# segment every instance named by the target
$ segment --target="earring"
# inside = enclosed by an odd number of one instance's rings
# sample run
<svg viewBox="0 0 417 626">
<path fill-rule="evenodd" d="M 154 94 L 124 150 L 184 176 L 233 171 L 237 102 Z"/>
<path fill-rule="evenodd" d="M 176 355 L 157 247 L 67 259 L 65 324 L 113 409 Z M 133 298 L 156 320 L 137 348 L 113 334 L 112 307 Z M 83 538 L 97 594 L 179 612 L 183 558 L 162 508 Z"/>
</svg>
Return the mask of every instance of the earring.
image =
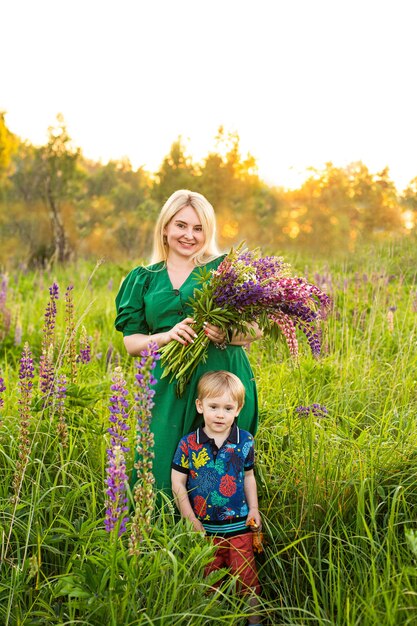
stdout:
<svg viewBox="0 0 417 626">
<path fill-rule="evenodd" d="M 166 245 L 167 245 L 167 236 L 165 235 L 163 235 L 163 244 Z"/>
</svg>

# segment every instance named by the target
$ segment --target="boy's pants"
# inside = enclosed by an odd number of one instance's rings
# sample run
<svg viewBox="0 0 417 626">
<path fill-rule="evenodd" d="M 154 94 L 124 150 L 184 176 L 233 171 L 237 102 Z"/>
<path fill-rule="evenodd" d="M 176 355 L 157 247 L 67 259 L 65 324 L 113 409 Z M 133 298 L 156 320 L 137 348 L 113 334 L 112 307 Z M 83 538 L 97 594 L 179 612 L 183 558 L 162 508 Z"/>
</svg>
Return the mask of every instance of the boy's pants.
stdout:
<svg viewBox="0 0 417 626">
<path fill-rule="evenodd" d="M 254 592 L 260 596 L 260 588 L 253 549 L 252 539 L 252 532 L 251 532 L 227 538 L 219 537 L 214 537 L 214 544 L 216 547 L 214 559 L 206 568 L 205 575 L 207 575 L 211 572 L 223 568 L 229 568 L 231 572 L 239 577 L 242 593 Z M 218 587 L 221 583 L 214 585 Z"/>
</svg>

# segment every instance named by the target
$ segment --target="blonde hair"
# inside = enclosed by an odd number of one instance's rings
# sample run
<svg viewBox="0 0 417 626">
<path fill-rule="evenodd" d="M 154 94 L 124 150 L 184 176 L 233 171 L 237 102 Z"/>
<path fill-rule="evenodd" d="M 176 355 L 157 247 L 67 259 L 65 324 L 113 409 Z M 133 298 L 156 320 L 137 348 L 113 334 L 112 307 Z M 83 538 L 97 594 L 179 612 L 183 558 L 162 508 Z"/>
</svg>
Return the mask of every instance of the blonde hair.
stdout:
<svg viewBox="0 0 417 626">
<path fill-rule="evenodd" d="M 241 380 L 233 373 L 223 370 L 206 372 L 199 380 L 197 388 L 197 398 L 201 401 L 205 398 L 216 397 L 228 392 L 233 399 L 237 403 L 240 408 L 244 405 L 245 397 L 245 388 Z"/>
<path fill-rule="evenodd" d="M 205 239 L 203 246 L 192 258 L 196 266 L 202 265 L 215 258 L 220 255 L 216 240 L 216 220 L 213 207 L 203 195 L 199 193 L 186 190 L 178 190 L 170 196 L 161 209 L 154 231 L 153 251 L 151 261 L 152 264 L 162 261 L 166 262 L 168 254 L 168 247 L 164 238 L 164 230 L 168 224 L 181 209 L 189 206 L 195 210 L 201 223 Z"/>
</svg>

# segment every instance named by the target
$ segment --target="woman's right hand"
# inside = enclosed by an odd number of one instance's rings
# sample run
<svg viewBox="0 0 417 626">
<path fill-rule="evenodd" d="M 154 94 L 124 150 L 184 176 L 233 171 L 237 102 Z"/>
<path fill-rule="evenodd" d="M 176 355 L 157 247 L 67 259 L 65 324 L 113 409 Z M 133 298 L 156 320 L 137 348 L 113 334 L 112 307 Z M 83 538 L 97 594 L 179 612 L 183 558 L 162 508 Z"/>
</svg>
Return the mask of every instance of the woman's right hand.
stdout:
<svg viewBox="0 0 417 626">
<path fill-rule="evenodd" d="M 171 330 L 167 332 L 167 343 L 172 340 L 175 340 L 179 342 L 184 345 L 186 345 L 189 343 L 193 343 L 197 335 L 192 327 L 192 324 L 195 323 L 192 317 L 188 317 L 183 320 L 174 326 Z"/>
</svg>

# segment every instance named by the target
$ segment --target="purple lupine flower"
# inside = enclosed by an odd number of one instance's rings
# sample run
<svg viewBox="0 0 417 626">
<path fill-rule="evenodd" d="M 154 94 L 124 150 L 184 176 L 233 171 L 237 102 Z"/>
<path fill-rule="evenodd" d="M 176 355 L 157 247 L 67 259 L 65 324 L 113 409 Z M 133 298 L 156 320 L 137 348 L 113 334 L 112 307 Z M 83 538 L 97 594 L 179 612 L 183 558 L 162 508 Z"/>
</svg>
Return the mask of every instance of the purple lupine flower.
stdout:
<svg viewBox="0 0 417 626">
<path fill-rule="evenodd" d="M 0 376 L 0 393 L 1 395 L 5 390 L 6 392 L 6 386 L 5 386 L 3 377 Z M 0 394 L 0 408 L 2 408 L 4 405 L 4 399 L 3 399 Z"/>
<path fill-rule="evenodd" d="M 397 309 L 397 306 L 390 306 L 387 312 L 387 319 L 388 329 L 390 333 L 393 333 L 394 329 L 394 314 Z"/>
<path fill-rule="evenodd" d="M 228 334 L 232 331 L 247 335 L 251 323 L 256 322 L 265 336 L 269 335 L 276 339 L 281 336 L 285 339 L 291 355 L 295 358 L 298 356 L 297 329 L 304 334 L 313 356 L 319 356 L 321 348 L 321 338 L 320 323 L 326 316 L 331 304 L 331 298 L 316 285 L 309 283 L 304 277 L 290 277 L 290 266 L 280 257 L 259 257 L 259 251 L 242 251 L 242 245 L 237 250 L 232 249 L 215 270 L 208 274 L 202 270 L 201 275 L 201 289 L 195 291 L 194 296 L 190 303 L 195 321 L 194 329 L 196 334 L 195 342 L 186 346 L 174 340 L 159 350 L 162 356 L 165 376 L 170 374 L 170 382 L 176 382 L 177 394 L 181 396 L 188 381 L 200 361 L 205 360 L 209 344 L 204 335 L 204 322 L 209 322 L 220 327 Z"/>
<path fill-rule="evenodd" d="M 83 325 L 79 341 L 80 345 L 79 360 L 81 363 L 86 364 L 90 362 L 91 358 L 91 347 L 87 333 L 85 328 Z"/>
<path fill-rule="evenodd" d="M 8 279 L 6 274 L 2 274 L 2 277 L 0 285 L 0 310 L 4 310 L 6 306 L 7 295 Z"/>
<path fill-rule="evenodd" d="M 39 367 L 39 386 L 43 400 L 43 406 L 46 407 L 52 405 L 54 390 L 54 381 L 55 371 L 53 359 L 53 346 L 51 343 L 47 352 L 44 349 L 40 358 Z"/>
<path fill-rule="evenodd" d="M 271 315 L 270 319 L 277 324 L 285 338 L 289 351 L 291 355 L 294 359 L 297 359 L 299 354 L 298 347 L 298 343 L 296 335 L 296 328 L 291 318 L 280 310 L 275 315 Z"/>
<path fill-rule="evenodd" d="M 14 345 L 17 346 L 21 345 L 22 341 L 22 325 L 21 320 L 19 315 L 16 320 L 14 336 Z"/>
<path fill-rule="evenodd" d="M 45 310 L 44 319 L 42 343 L 42 352 L 39 365 L 39 387 L 44 400 L 44 406 L 48 405 L 52 402 L 54 382 L 54 358 L 55 334 L 55 329 L 57 310 L 56 301 L 59 297 L 59 289 L 58 284 L 54 282 L 49 288 L 49 300 Z"/>
<path fill-rule="evenodd" d="M 306 406 L 300 405 L 294 410 L 302 417 L 307 417 L 311 415 L 314 417 L 319 418 L 327 417 L 328 413 L 328 409 L 323 405 L 316 403 Z"/>
<path fill-rule="evenodd" d="M 112 344 L 110 343 L 106 352 L 105 360 L 107 368 L 111 366 L 112 361 L 112 357 L 114 350 L 114 348 Z"/>
<path fill-rule="evenodd" d="M 129 406 L 127 398 L 128 392 L 121 368 L 117 367 L 114 372 L 112 379 L 110 403 L 109 407 L 110 415 L 109 419 L 110 423 L 108 430 L 110 437 L 110 446 L 107 452 L 107 478 L 105 528 L 109 533 L 118 525 L 118 537 L 125 532 L 128 519 L 127 512 L 128 512 L 126 487 L 128 479 L 126 468 L 125 456 L 131 449 L 126 445 L 128 441 L 127 432 L 130 428 L 128 422 L 128 412 Z"/>
<path fill-rule="evenodd" d="M 7 294 L 8 282 L 8 278 L 6 274 L 3 274 L 0 285 L 0 338 L 4 338 L 8 334 L 10 327 L 11 319 L 11 315 L 10 310 L 6 307 Z"/>
<path fill-rule="evenodd" d="M 66 331 L 67 343 L 65 351 L 65 356 L 69 365 L 71 382 L 76 384 L 77 378 L 77 354 L 75 336 L 76 331 L 75 329 L 73 296 L 72 292 L 74 288 L 72 284 L 66 287 L 65 298 L 65 308 L 66 314 L 65 318 L 66 322 Z"/>
<path fill-rule="evenodd" d="M 26 341 L 20 362 L 19 377 L 19 397 L 18 402 L 19 408 L 18 410 L 20 418 L 18 442 L 19 452 L 13 481 L 14 495 L 13 500 L 18 502 L 20 489 L 23 480 L 25 469 L 29 459 L 30 442 L 29 433 L 29 427 L 31 416 L 31 412 L 30 408 L 33 390 L 34 368 L 32 354 Z"/>
<path fill-rule="evenodd" d="M 153 398 L 155 391 L 151 388 L 157 381 L 152 373 L 160 356 L 157 344 L 151 341 L 146 350 L 142 350 L 140 360 L 135 361 L 137 372 L 135 377 L 138 391 L 135 395 L 135 408 L 137 433 L 136 448 L 139 457 L 135 465 L 137 473 L 137 481 L 134 489 L 135 511 L 129 543 L 130 554 L 140 554 L 140 544 L 143 540 L 144 535 L 149 532 L 151 525 L 151 519 L 154 503 L 154 493 L 153 489 L 154 479 L 152 472 L 154 453 L 153 449 L 154 437 L 150 430 L 152 411 L 154 405 Z"/>
<path fill-rule="evenodd" d="M 27 407 L 29 405 L 32 393 L 34 373 L 34 365 L 31 351 L 27 342 L 26 341 L 20 362 L 19 376 L 20 382 L 20 388 L 21 396 L 19 400 L 19 405 Z"/>
<path fill-rule="evenodd" d="M 67 394 L 67 380 L 64 373 L 57 378 L 55 388 L 55 401 L 56 411 L 58 418 L 57 431 L 61 444 L 65 449 L 68 445 L 68 430 L 65 417 L 65 401 Z"/>
<path fill-rule="evenodd" d="M 42 348 L 47 352 L 51 344 L 54 345 L 55 325 L 57 312 L 56 301 L 59 297 L 59 289 L 58 284 L 54 282 L 49 288 L 50 298 L 45 310 L 44 319 L 43 333 Z"/>
</svg>

